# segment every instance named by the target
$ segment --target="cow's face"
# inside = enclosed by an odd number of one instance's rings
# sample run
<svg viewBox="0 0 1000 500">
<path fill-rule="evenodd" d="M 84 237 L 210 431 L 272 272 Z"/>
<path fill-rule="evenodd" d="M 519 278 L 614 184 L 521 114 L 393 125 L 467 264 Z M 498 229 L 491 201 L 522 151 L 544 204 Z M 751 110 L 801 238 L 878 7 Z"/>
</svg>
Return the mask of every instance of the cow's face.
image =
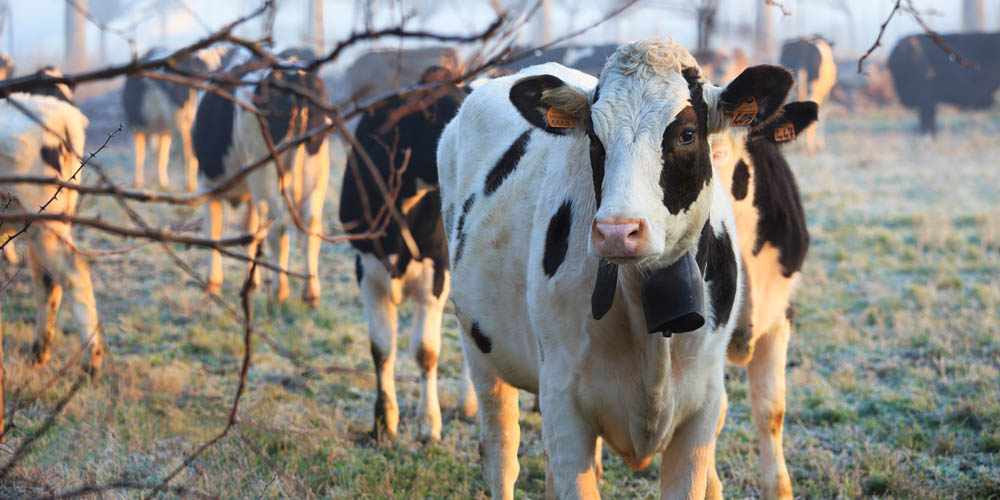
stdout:
<svg viewBox="0 0 1000 500">
<path fill-rule="evenodd" d="M 545 75 L 525 78 L 512 87 L 511 100 L 527 120 L 549 132 L 588 138 L 597 209 L 591 228 L 588 252 L 596 257 L 620 264 L 635 264 L 659 268 L 673 262 L 694 246 L 710 211 L 713 176 L 708 134 L 730 127 L 732 122 L 742 126 L 759 124 L 768 119 L 782 103 L 793 81 L 789 71 L 771 65 L 748 68 L 725 88 L 715 87 L 702 78 L 695 61 L 678 43 L 649 41 L 622 46 L 607 62 L 596 90 L 591 93 L 569 86 L 556 77 Z"/>
</svg>

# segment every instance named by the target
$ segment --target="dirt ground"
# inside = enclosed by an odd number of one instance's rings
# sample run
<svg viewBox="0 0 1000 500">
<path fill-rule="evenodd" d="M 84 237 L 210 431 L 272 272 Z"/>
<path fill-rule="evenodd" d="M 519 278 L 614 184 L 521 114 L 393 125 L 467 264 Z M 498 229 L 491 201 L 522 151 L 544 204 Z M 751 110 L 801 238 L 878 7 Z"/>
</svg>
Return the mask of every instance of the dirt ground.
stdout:
<svg viewBox="0 0 1000 500">
<path fill-rule="evenodd" d="M 809 157 L 790 146 L 788 154 L 802 192 L 813 240 L 796 297 L 797 312 L 789 356 L 785 448 L 796 496 L 804 498 L 996 498 L 1000 493 L 1000 172 L 1000 110 L 973 114 L 941 113 L 942 133 L 934 140 L 915 137 L 916 117 L 901 110 L 874 109 L 831 117 L 825 122 L 827 152 Z M 321 259 L 323 294 L 319 310 L 309 310 L 297 297 L 276 306 L 257 293 L 258 328 L 311 365 L 344 367 L 358 370 L 306 377 L 284 356 L 258 338 L 240 415 L 245 422 L 183 470 L 174 483 L 225 497 L 305 497 L 307 492 L 330 498 L 488 498 L 488 490 L 479 467 L 478 425 L 455 417 L 461 355 L 456 320 L 448 309 L 439 368 L 445 424 L 442 443 L 426 447 L 414 440 L 418 368 L 411 355 L 402 354 L 397 363 L 402 421 L 401 438 L 391 446 L 377 447 L 367 435 L 372 419 L 374 375 L 349 246 L 324 244 Z M 0 497 L 35 496 L 45 491 L 25 484 L 44 484 L 58 491 L 89 483 L 160 480 L 190 452 L 225 427 L 244 347 L 239 324 L 207 298 L 154 244 L 102 257 L 91 262 L 108 355 L 102 377 L 84 387 L 6 480 L 0 481 Z M 36 401 L 34 394 L 79 348 L 64 309 L 52 362 L 38 372 L 31 369 L 27 350 L 33 337 L 34 308 L 28 271 L 0 263 L 0 283 L 15 275 L 2 297 L 8 409 L 19 408 L 9 419 L 15 425 L 0 453 L 5 455 L 38 429 L 73 381 L 66 376 Z M 730 406 L 716 459 L 727 498 L 757 497 L 758 467 L 744 368 L 727 367 Z M 522 397 L 519 498 L 540 498 L 544 493 L 540 416 L 530 411 L 533 396 Z M 658 464 L 636 473 L 606 450 L 602 492 L 606 498 L 656 498 Z M 124 182 L 131 178 L 130 146 L 123 135 L 100 158 Z M 156 224 L 200 220 L 202 209 L 157 206 L 139 208 Z M 82 248 L 97 251 L 123 249 L 135 243 L 79 227 L 74 231 Z M 337 147 L 327 205 L 327 228 L 335 221 L 344 153 Z M 81 213 L 124 221 L 113 200 L 88 198 L 82 202 Z M 224 294 L 235 305 L 245 264 L 227 260 Z M 206 251 L 176 247 L 181 256 L 204 273 L 208 262 Z M 411 307 L 401 325 L 401 353 L 406 353 Z M 227 208 L 229 233 L 239 230 L 238 214 Z M 115 490 L 104 497 L 136 497 L 142 493 Z M 91 144 L 105 138 L 92 130 Z"/>
</svg>

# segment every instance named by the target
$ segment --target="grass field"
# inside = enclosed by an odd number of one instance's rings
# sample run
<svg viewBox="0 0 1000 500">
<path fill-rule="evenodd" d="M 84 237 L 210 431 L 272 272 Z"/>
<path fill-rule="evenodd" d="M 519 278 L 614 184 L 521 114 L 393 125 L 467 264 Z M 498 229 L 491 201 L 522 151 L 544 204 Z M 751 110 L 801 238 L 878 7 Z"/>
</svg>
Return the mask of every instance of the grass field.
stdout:
<svg viewBox="0 0 1000 500">
<path fill-rule="evenodd" d="M 812 244 L 796 299 L 797 312 L 789 356 L 785 448 L 796 496 L 806 498 L 995 498 L 1000 496 L 1000 202 L 1000 112 L 941 115 L 944 132 L 934 141 L 914 137 L 915 116 L 896 110 L 880 110 L 829 118 L 826 153 L 811 157 L 789 151 L 807 209 Z M 476 424 L 454 417 L 461 357 L 455 316 L 446 315 L 440 370 L 445 421 L 442 443 L 426 447 L 415 442 L 413 422 L 418 394 L 416 362 L 404 354 L 397 363 L 402 419 L 401 440 L 380 448 L 367 437 L 372 418 L 374 375 L 349 247 L 325 245 L 322 254 L 322 307 L 310 311 L 298 298 L 272 307 L 261 293 L 256 295 L 257 327 L 313 366 L 346 366 L 360 371 L 308 377 L 259 338 L 240 413 L 244 422 L 187 467 L 173 482 L 227 498 L 287 497 L 370 498 L 488 498 L 480 468 Z M 38 496 L 44 483 L 56 491 L 115 480 L 156 481 L 180 464 L 183 457 L 224 428 L 237 382 L 243 347 L 240 325 L 214 304 L 154 244 L 97 259 L 91 263 L 109 355 L 101 378 L 85 386 L 0 487 L 0 497 Z M 75 336 L 58 335 L 52 363 L 41 371 L 31 371 L 28 352 L 35 315 L 28 271 L 24 269 L 3 292 L 3 323 L 8 409 L 25 406 L 9 418 L 16 425 L 3 448 L 3 456 L 37 430 L 73 381 L 66 376 L 35 401 L 34 394 L 79 348 Z M 757 497 L 757 458 L 744 369 L 728 367 L 730 405 L 717 459 L 727 498 Z M 519 498 L 539 498 L 545 490 L 539 415 L 529 410 L 533 397 L 522 397 Z M 607 499 L 656 497 L 658 464 L 636 473 L 607 451 L 602 492 Z M 101 158 L 122 180 L 131 179 L 128 142 L 121 136 Z M 82 247 L 93 250 L 121 249 L 133 243 L 81 228 L 75 232 Z M 201 208 L 142 207 L 152 222 L 202 217 Z M 87 198 L 82 212 L 123 221 L 113 201 Z M 235 304 L 244 264 L 230 261 L 224 293 Z M 180 254 L 204 273 L 208 256 L 200 250 L 178 248 Z M 335 221 L 340 174 L 332 174 L 327 220 Z M 406 308 L 400 350 L 406 351 L 410 309 Z M 104 497 L 139 496 L 139 492 L 118 490 Z M 3 263 L 0 271 L 12 276 L 18 269 Z M 72 327 L 65 310 L 59 325 Z"/>
</svg>

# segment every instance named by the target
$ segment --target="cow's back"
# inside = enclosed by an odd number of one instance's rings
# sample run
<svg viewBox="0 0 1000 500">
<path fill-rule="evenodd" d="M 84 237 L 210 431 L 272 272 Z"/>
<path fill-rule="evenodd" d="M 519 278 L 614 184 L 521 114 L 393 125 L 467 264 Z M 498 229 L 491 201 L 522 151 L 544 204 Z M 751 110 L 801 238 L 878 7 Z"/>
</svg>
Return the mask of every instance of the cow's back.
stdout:
<svg viewBox="0 0 1000 500">
<path fill-rule="evenodd" d="M 898 96 L 903 105 L 912 108 L 927 102 L 943 102 L 966 108 L 980 109 L 990 107 L 993 102 L 993 95 L 1000 86 L 1000 54 L 997 50 L 1000 45 L 1000 33 L 967 33 L 943 35 L 942 39 L 961 56 L 978 64 L 978 69 L 966 67 L 954 61 L 926 35 L 912 35 L 901 39 L 891 53 L 888 62 Z"/>
</svg>

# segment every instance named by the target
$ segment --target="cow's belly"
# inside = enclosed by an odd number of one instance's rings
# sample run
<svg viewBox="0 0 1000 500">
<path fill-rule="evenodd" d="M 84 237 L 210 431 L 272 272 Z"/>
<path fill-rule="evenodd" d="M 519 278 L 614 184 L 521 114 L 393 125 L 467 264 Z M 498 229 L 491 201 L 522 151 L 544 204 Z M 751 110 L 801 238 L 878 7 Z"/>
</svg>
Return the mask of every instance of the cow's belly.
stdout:
<svg viewBox="0 0 1000 500">
<path fill-rule="evenodd" d="M 532 331 L 527 308 L 525 272 L 529 234 L 517 228 L 517 221 L 505 216 L 505 211 L 491 211 L 475 218 L 473 224 L 466 226 L 467 232 L 464 250 L 460 259 L 456 261 L 452 253 L 452 297 L 462 323 L 467 349 L 478 365 L 488 367 L 493 373 L 513 386 L 533 392 L 538 391 L 538 355 L 537 342 Z"/>
</svg>

